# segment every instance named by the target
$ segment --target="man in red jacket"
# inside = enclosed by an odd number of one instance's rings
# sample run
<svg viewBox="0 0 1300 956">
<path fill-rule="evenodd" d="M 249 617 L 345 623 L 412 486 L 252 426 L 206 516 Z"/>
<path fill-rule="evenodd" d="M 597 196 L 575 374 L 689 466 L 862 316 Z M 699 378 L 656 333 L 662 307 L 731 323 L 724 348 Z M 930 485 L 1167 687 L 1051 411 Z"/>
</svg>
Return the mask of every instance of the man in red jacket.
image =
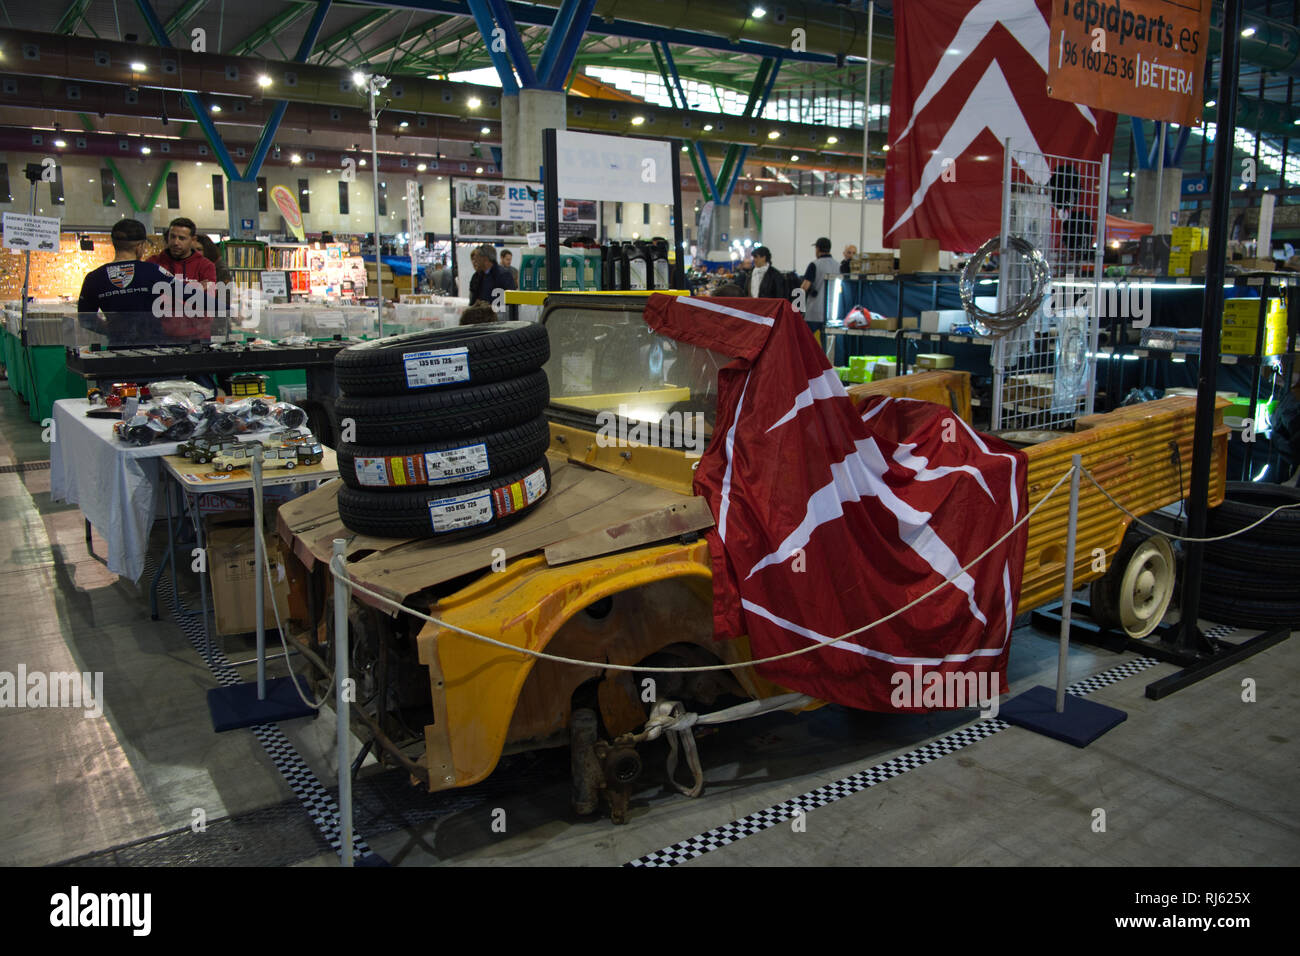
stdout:
<svg viewBox="0 0 1300 956">
<path fill-rule="evenodd" d="M 148 260 L 172 273 L 183 288 L 185 297 L 191 295 L 190 287 L 193 282 L 202 283 L 205 293 L 217 283 L 216 266 L 195 249 L 196 224 L 190 219 L 182 217 L 171 220 L 166 235 L 167 246 L 164 251 Z M 179 309 L 163 319 L 163 332 L 167 338 L 179 341 L 206 340 L 211 337 L 212 317 L 203 309 L 199 315 L 183 315 Z"/>
</svg>

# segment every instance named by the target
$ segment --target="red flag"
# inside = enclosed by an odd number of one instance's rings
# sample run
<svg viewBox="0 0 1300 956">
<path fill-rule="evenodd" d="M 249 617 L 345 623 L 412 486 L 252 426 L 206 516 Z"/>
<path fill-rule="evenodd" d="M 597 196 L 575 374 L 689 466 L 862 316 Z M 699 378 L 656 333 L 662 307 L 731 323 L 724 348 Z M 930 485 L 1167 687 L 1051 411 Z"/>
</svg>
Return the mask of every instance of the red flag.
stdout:
<svg viewBox="0 0 1300 956">
<path fill-rule="evenodd" d="M 887 615 L 959 572 L 1025 514 L 1025 457 L 996 439 L 978 435 L 944 406 L 904 399 L 878 399 L 858 411 L 800 316 L 784 300 L 708 299 L 652 295 L 644 314 L 654 331 L 738 358 L 719 373 L 719 404 L 713 437 L 697 468 L 694 491 L 708 500 L 717 524 L 709 533 L 714 585 L 715 636 L 726 639 L 748 633 L 754 657 L 765 657 L 824 642 Z M 974 568 L 908 612 L 847 641 L 758 669 L 769 680 L 816 697 L 868 710 L 891 710 L 891 677 L 901 671 L 1004 674 L 1027 540 L 1024 525 Z"/>
<path fill-rule="evenodd" d="M 883 224 L 885 246 L 895 246 L 904 238 L 936 238 L 944 249 L 967 253 L 1000 232 L 1003 144 L 1009 137 L 1012 148 L 1098 162 L 1112 147 L 1116 115 L 1052 99 L 1046 95 L 1050 0 L 926 0 L 895 5 L 896 56 L 889 123 L 890 150 L 887 156 Z M 1025 171 L 1032 181 L 1046 183 L 1053 169 L 1048 165 Z"/>
</svg>

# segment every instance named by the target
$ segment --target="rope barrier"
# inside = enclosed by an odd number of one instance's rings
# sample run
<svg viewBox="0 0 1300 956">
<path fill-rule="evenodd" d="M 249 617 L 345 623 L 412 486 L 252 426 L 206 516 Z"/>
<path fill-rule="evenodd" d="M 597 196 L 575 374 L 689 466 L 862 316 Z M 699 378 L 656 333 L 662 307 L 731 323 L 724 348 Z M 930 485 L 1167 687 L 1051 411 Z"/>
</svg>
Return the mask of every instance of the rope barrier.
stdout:
<svg viewBox="0 0 1300 956">
<path fill-rule="evenodd" d="M 354 581 L 344 567 L 340 568 L 331 559 L 330 568 L 336 579 L 341 578 L 354 590 L 371 597 L 386 606 L 472 639 L 509 651 L 552 662 L 611 671 L 638 673 L 695 673 L 742 669 L 789 659 L 837 644 L 892 620 L 951 584 L 980 562 L 1010 537 L 1046 503 L 1075 470 L 1071 466 L 1042 498 L 1002 536 L 951 577 L 902 607 L 875 621 L 826 642 L 816 642 L 802 648 L 769 657 L 737 663 L 680 667 L 626 665 L 574 659 L 518 646 L 474 632 L 407 607 Z"/>
<path fill-rule="evenodd" d="M 1239 530 L 1223 535 L 1197 538 L 1177 535 L 1152 526 L 1118 502 L 1096 479 L 1088 469 L 1084 468 L 1083 473 L 1089 480 L 1115 507 L 1130 517 L 1134 522 L 1151 531 L 1175 540 L 1191 542 L 1214 542 L 1230 539 L 1251 530 L 1269 519 L 1279 511 L 1294 508 L 1300 508 L 1300 502 L 1278 506 L 1257 521 Z"/>
</svg>

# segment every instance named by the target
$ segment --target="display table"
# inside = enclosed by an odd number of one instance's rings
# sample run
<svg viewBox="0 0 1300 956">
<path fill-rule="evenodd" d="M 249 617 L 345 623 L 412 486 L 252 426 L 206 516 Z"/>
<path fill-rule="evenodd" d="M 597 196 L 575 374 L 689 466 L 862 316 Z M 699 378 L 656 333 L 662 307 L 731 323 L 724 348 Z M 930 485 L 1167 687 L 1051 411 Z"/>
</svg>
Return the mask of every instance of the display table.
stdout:
<svg viewBox="0 0 1300 956">
<path fill-rule="evenodd" d="M 100 532 L 107 544 L 106 564 L 111 572 L 135 581 L 143 574 L 149 534 L 155 516 L 160 473 L 159 459 L 176 451 L 178 442 L 136 446 L 116 440 L 112 434 L 113 419 L 85 418 L 89 405 L 86 399 L 64 399 L 54 402 L 50 451 L 52 500 L 77 505 L 91 526 Z"/>
</svg>

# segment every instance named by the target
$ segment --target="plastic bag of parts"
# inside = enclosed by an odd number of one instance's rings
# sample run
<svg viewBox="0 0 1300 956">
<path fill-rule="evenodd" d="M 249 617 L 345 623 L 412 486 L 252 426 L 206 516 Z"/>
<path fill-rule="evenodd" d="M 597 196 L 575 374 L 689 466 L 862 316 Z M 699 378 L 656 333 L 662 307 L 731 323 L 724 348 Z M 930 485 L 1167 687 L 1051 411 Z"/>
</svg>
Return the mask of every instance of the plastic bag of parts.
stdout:
<svg viewBox="0 0 1300 956">
<path fill-rule="evenodd" d="M 303 409 L 290 403 L 271 401 L 261 397 L 252 397 L 224 405 L 222 414 L 228 417 L 221 420 L 224 428 L 233 420 L 235 431 L 241 433 L 259 431 L 274 428 L 295 430 L 305 424 L 307 416 Z"/>
<path fill-rule="evenodd" d="M 886 317 L 870 311 L 860 306 L 855 306 L 845 315 L 844 326 L 851 329 L 863 329 L 870 328 L 871 321 L 884 321 Z"/>
<path fill-rule="evenodd" d="M 150 393 L 154 398 L 172 394 L 180 395 L 197 406 L 214 397 L 214 391 L 190 380 L 165 380 L 149 383 Z"/>
<path fill-rule="evenodd" d="M 139 445 L 145 445 L 157 441 L 179 442 L 195 436 L 203 420 L 203 413 L 196 405 L 183 396 L 169 394 L 139 407 L 135 413 L 128 418 L 114 423 L 113 432 L 117 439 Z"/>
<path fill-rule="evenodd" d="M 1086 398 L 1089 381 L 1089 316 L 1081 310 L 1070 310 L 1058 315 L 1058 325 L 1051 409 L 1053 413 L 1075 414 L 1079 411 Z"/>
</svg>

